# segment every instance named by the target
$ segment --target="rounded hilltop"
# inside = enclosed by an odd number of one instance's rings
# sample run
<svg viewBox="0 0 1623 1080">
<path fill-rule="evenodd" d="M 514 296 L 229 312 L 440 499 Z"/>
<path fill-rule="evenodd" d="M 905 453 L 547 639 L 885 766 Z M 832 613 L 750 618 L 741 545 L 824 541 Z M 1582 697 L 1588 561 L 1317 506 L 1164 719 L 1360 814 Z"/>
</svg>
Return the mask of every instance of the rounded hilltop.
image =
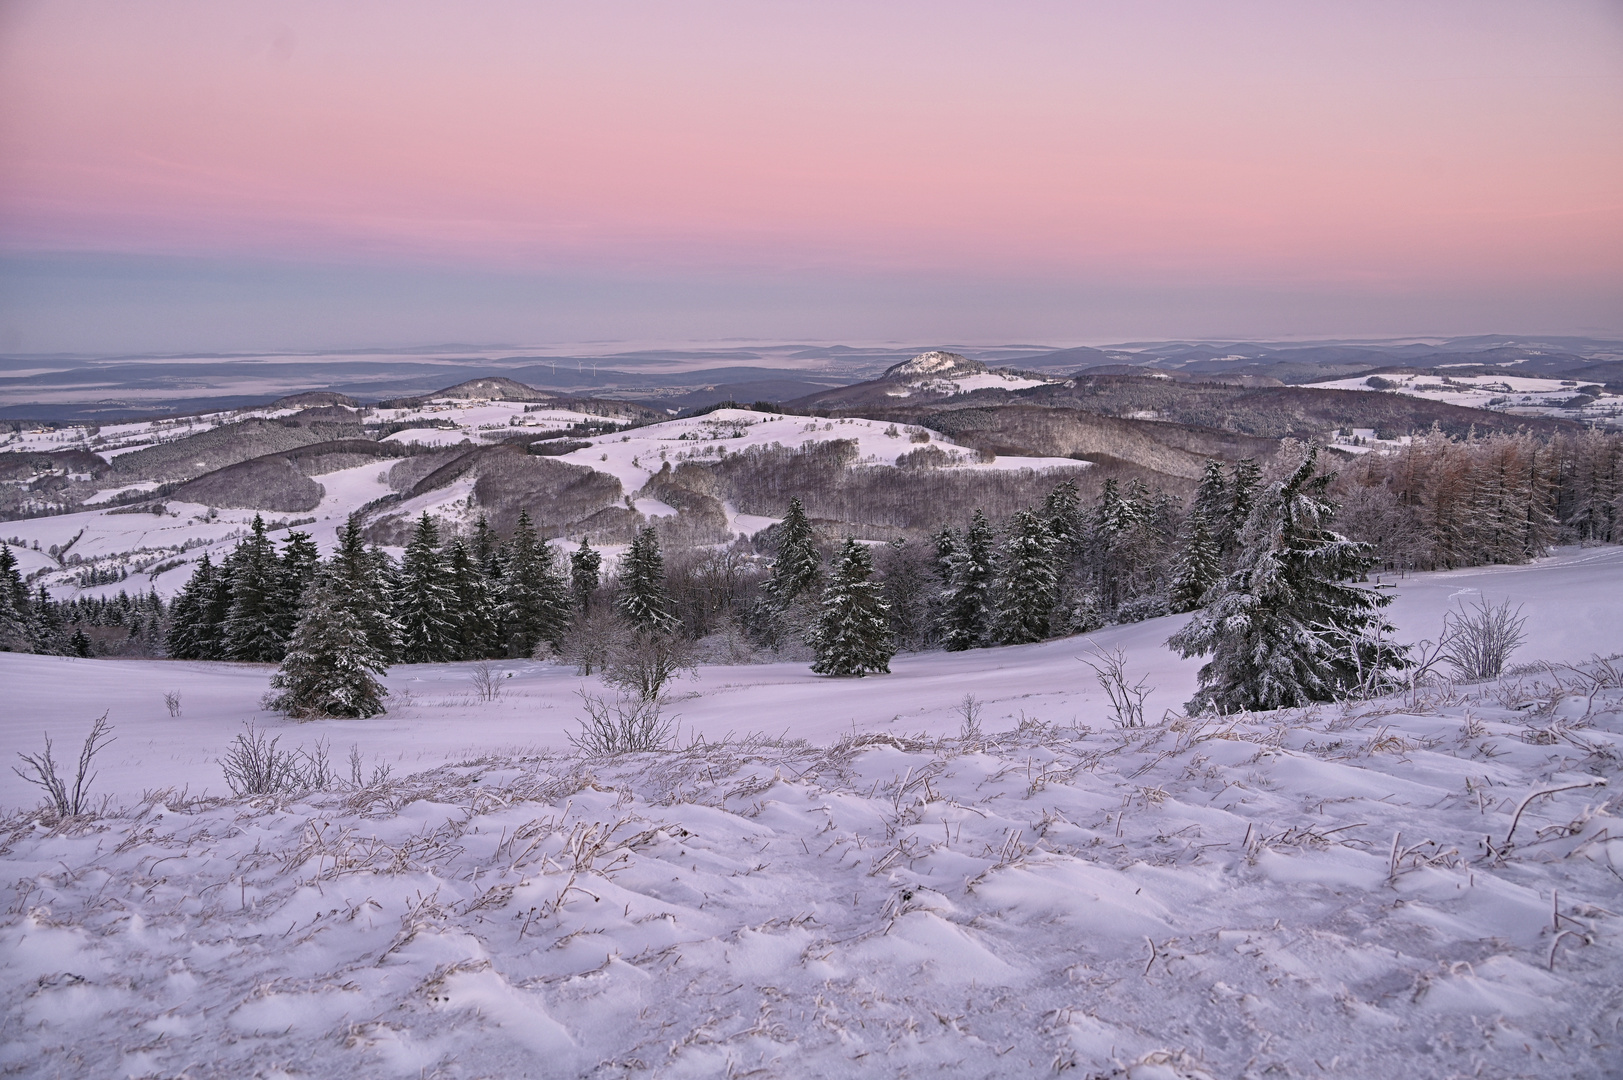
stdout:
<svg viewBox="0 0 1623 1080">
<path fill-rule="evenodd" d="M 898 381 L 909 381 L 938 378 L 949 378 L 988 373 L 988 367 L 983 363 L 958 354 L 941 350 L 932 350 L 920 354 L 887 369 L 881 378 Z"/>
</svg>

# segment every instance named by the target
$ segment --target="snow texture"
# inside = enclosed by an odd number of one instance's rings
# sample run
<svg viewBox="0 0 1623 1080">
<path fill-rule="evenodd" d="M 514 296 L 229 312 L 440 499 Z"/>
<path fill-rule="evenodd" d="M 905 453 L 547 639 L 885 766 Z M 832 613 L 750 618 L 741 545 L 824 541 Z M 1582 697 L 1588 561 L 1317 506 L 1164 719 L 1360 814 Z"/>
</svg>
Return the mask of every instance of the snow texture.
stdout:
<svg viewBox="0 0 1623 1080">
<path fill-rule="evenodd" d="M 792 664 L 710 669 L 678 685 L 682 750 L 591 761 L 565 752 L 580 679 L 562 667 L 513 662 L 496 701 L 475 700 L 470 665 L 394 667 L 387 716 L 299 725 L 259 712 L 270 666 L 0 656 L 0 749 L 35 751 L 43 727 L 69 752 L 103 709 L 117 728 L 96 785 L 119 805 L 100 818 L 53 825 L 15 813 L 0 836 L 1 1069 L 26 1076 L 1034 1076 L 1069 1070 L 1100 1077 L 1379 1076 L 1605 1076 L 1621 1071 L 1619 760 L 1623 750 L 1623 684 L 1559 667 L 1348 705 L 1115 729 L 1069 641 L 898 658 L 889 677 L 821 679 Z M 1413 576 L 1396 582 L 1399 640 L 1434 634 L 1448 605 L 1479 596 L 1527 604 L 1529 641 L 1511 662 L 1573 661 L 1623 650 L 1623 549 L 1569 551 L 1532 565 Z M 364 782 L 294 797 L 227 800 L 216 759 L 246 718 L 302 747 L 359 745 Z M 1156 686 L 1148 716 L 1189 696 L 1195 666 L 1160 646 L 1182 616 L 1092 634 Z M 0 803 L 20 807 L 32 793 L 8 775 Z M 181 716 L 169 717 L 162 692 L 179 691 Z"/>
</svg>

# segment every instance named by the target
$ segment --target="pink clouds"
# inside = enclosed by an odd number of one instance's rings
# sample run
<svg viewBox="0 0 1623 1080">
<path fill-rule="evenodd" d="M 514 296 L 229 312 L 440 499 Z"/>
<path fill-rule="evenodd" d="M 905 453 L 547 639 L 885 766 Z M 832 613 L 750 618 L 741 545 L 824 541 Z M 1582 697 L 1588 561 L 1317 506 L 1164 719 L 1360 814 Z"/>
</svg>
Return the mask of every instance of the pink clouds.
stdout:
<svg viewBox="0 0 1623 1080">
<path fill-rule="evenodd" d="M 684 268 L 1018 273 L 1143 279 L 1404 284 L 1623 276 L 1623 20 L 1604 5 L 1445 4 L 1342 7 L 1298 4 L 518 4 L 62 4 L 14 6 L 0 25 L 0 241 L 13 250 L 87 250 L 412 260 L 472 266 L 681 272 Z"/>
</svg>

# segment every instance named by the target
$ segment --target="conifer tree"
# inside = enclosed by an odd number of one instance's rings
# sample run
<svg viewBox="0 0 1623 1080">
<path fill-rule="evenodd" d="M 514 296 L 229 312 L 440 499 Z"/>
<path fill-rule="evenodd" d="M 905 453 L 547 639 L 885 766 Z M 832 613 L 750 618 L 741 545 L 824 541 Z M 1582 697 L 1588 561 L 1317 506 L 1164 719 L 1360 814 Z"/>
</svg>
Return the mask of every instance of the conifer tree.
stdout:
<svg viewBox="0 0 1623 1080">
<path fill-rule="evenodd" d="M 1043 520 L 1032 510 L 1017 511 L 1009 525 L 1008 535 L 1000 551 L 996 635 L 1002 644 L 1022 644 L 1044 640 L 1049 636 L 1052 612 L 1058 595 L 1058 577 L 1054 563 L 1054 541 Z"/>
<path fill-rule="evenodd" d="M 637 534 L 620 564 L 619 573 L 621 594 L 617 605 L 621 614 L 637 628 L 662 632 L 674 631 L 676 621 L 671 611 L 672 604 L 665 586 L 664 562 L 656 532 L 652 527 L 645 527 Z"/>
<path fill-rule="evenodd" d="M 821 557 L 817 549 L 813 532 L 800 498 L 791 498 L 782 527 L 776 559 L 772 565 L 768 579 L 762 586 L 762 590 L 771 602 L 782 610 L 802 596 L 813 596 L 820 587 L 822 574 Z"/>
<path fill-rule="evenodd" d="M 276 640 L 280 649 L 284 651 L 299 621 L 301 600 L 305 591 L 316 576 L 320 561 L 319 552 L 314 542 L 307 533 L 292 530 L 285 539 L 278 568 L 276 593 L 271 614 Z"/>
<path fill-rule="evenodd" d="M 198 631 L 198 637 L 203 651 L 199 658 L 207 660 L 229 660 L 227 632 L 227 622 L 233 603 L 232 564 L 228 553 L 214 570 L 211 586 L 207 594 Z"/>
<path fill-rule="evenodd" d="M 1202 606 L 1208 594 L 1223 575 L 1222 554 L 1228 533 L 1232 505 L 1229 489 L 1219 461 L 1208 460 L 1182 527 L 1172 586 L 1169 595 L 1169 610 L 1178 613 L 1192 611 Z"/>
<path fill-rule="evenodd" d="M 165 652 L 172 659 L 190 660 L 205 659 L 211 648 L 207 627 L 207 608 L 214 599 L 216 571 L 206 551 L 199 561 L 191 577 L 171 605 L 171 626 L 165 642 Z"/>
<path fill-rule="evenodd" d="M 1223 575 L 1219 546 L 1210 533 L 1207 518 L 1198 512 L 1191 512 L 1186 520 L 1174 576 L 1168 599 L 1170 610 L 1175 613 L 1192 611 L 1204 605 L 1207 596 Z"/>
<path fill-rule="evenodd" d="M 0 544 L 0 651 L 24 652 L 29 651 L 28 614 L 27 592 L 19 574 L 15 557 L 11 552 L 9 544 Z"/>
<path fill-rule="evenodd" d="M 345 598 L 333 589 L 330 580 L 314 581 L 301 601 L 302 614 L 280 669 L 270 682 L 274 692 L 269 706 L 297 718 L 322 717 L 369 717 L 385 711 L 381 700 L 388 692 L 376 678 L 386 670 L 386 661 L 372 645 L 364 627 Z"/>
<path fill-rule="evenodd" d="M 358 519 L 351 516 L 340 534 L 339 543 L 329 566 L 330 587 L 337 602 L 344 604 L 358 619 L 366 633 L 370 646 L 389 663 L 398 658 L 400 649 L 399 627 L 393 613 L 389 558 L 381 549 L 367 550 Z"/>
<path fill-rule="evenodd" d="M 89 658 L 94 655 L 91 641 L 81 628 L 75 628 L 68 643 L 68 655 L 84 658 Z"/>
<path fill-rule="evenodd" d="M 1228 486 L 1228 504 L 1226 516 L 1218 541 L 1225 568 L 1231 570 L 1239 554 L 1239 537 L 1249 518 L 1258 489 L 1262 481 L 1261 468 L 1255 460 L 1247 458 L 1236 462 L 1232 467 L 1232 474 Z"/>
<path fill-rule="evenodd" d="M 489 583 L 474 555 L 461 539 L 452 542 L 448 559 L 449 584 L 453 595 L 453 618 L 456 642 L 455 655 L 459 660 L 478 660 L 495 655 L 496 643 L 495 604 Z"/>
<path fill-rule="evenodd" d="M 278 638 L 276 620 L 280 565 L 261 516 L 256 514 L 247 537 L 239 543 L 227 559 L 231 588 L 231 601 L 224 628 L 224 658 L 237 661 L 270 662 L 281 660 L 285 644 Z"/>
<path fill-rule="evenodd" d="M 413 536 L 407 546 L 395 592 L 396 616 L 400 627 L 402 660 L 407 663 L 433 663 L 453 659 L 458 654 L 453 613 L 454 596 L 448 584 L 444 559 L 440 550 L 437 525 L 425 510 L 414 529 Z"/>
<path fill-rule="evenodd" d="M 949 651 L 959 651 L 980 647 L 984 642 L 989 628 L 991 592 L 994 571 L 992 563 L 993 534 L 990 525 L 982 512 L 977 510 L 961 539 L 955 537 L 951 554 L 951 583 L 944 604 L 942 634 L 944 646 Z"/>
<path fill-rule="evenodd" d="M 1080 499 L 1076 482 L 1072 480 L 1066 480 L 1055 488 L 1045 499 L 1041 518 L 1061 555 L 1067 555 L 1083 542 L 1085 530 L 1080 508 Z"/>
<path fill-rule="evenodd" d="M 521 511 L 512 541 L 506 551 L 506 572 L 503 582 L 502 624 L 506 633 L 509 656 L 531 657 L 542 641 L 558 646 L 568 625 L 570 597 L 556 561 L 556 553 L 549 543 L 538 539 L 526 511 Z"/>
<path fill-rule="evenodd" d="M 1344 583 L 1361 575 L 1374 562 L 1371 545 L 1348 540 L 1328 528 L 1336 508 L 1325 493 L 1333 475 L 1316 475 L 1317 448 L 1310 448 L 1290 477 L 1260 493 L 1240 537 L 1238 564 L 1203 610 L 1167 642 L 1184 657 L 1210 654 L 1213 658 L 1201 668 L 1199 689 L 1187 708 L 1225 713 L 1247 709 L 1274 709 L 1333 699 L 1361 687 L 1378 686 L 1388 670 L 1404 666 L 1403 650 L 1384 642 L 1392 629 L 1378 613 L 1391 597 Z"/>
<path fill-rule="evenodd" d="M 583 538 L 579 547 L 570 555 L 570 587 L 575 609 L 584 614 L 590 610 L 592 601 L 601 583 L 601 554 L 591 547 L 587 538 Z"/>
<path fill-rule="evenodd" d="M 32 644 L 34 653 L 50 655 L 59 655 L 64 653 L 67 647 L 67 639 L 64 632 L 57 605 L 51 599 L 45 587 L 40 584 L 30 604 Z"/>
<path fill-rule="evenodd" d="M 888 606 L 881 595 L 879 585 L 872 580 L 873 566 L 867 547 L 848 537 L 834 560 L 827 587 L 824 591 L 816 624 L 808 638 L 816 656 L 811 669 L 818 674 L 862 676 L 870 672 L 889 673 L 888 663 L 894 651 L 889 625 Z"/>
</svg>

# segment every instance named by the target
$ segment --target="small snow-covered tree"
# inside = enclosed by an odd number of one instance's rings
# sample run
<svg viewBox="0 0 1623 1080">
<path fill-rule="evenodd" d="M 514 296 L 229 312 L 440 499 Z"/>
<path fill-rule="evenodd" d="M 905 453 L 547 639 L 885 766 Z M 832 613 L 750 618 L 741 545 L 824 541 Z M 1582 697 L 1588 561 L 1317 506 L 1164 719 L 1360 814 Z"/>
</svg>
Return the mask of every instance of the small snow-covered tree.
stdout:
<svg viewBox="0 0 1623 1080">
<path fill-rule="evenodd" d="M 280 565 L 261 516 L 256 513 L 247 537 L 238 544 L 226 561 L 230 581 L 231 599 L 224 627 L 224 659 L 254 662 L 273 662 L 281 659 L 286 644 L 278 638 L 276 612 L 280 580 Z"/>
<path fill-rule="evenodd" d="M 448 580 L 453 596 L 453 615 L 456 643 L 456 659 L 477 660 L 497 655 L 495 605 L 490 586 L 479 563 L 463 540 L 457 539 L 452 543 L 447 561 Z"/>
<path fill-rule="evenodd" d="M 646 527 L 637 534 L 619 566 L 620 596 L 617 607 L 621 614 L 637 628 L 665 632 L 673 630 L 676 624 L 669 595 L 666 590 L 664 562 L 657 535 L 652 527 Z"/>
<path fill-rule="evenodd" d="M 583 613 L 588 611 L 601 583 L 601 554 L 591 547 L 587 538 L 583 538 L 580 545 L 570 556 L 570 589 L 576 610 Z"/>
<path fill-rule="evenodd" d="M 1234 463 L 1227 487 L 1227 510 L 1221 521 L 1223 528 L 1215 533 L 1226 569 L 1232 569 L 1239 555 L 1240 536 L 1249 519 L 1262 478 L 1261 468 L 1255 460 L 1247 458 Z"/>
<path fill-rule="evenodd" d="M 284 650 L 299 621 L 302 596 L 316 575 L 320 561 L 319 551 L 308 533 L 293 531 L 286 536 L 276 575 L 276 587 L 271 610 L 275 640 Z"/>
<path fill-rule="evenodd" d="M 165 644 L 165 650 L 169 658 L 187 660 L 205 659 L 212 647 L 206 624 L 207 608 L 214 592 L 216 572 L 209 555 L 205 552 L 199 561 L 192 575 L 171 606 L 171 623 Z"/>
<path fill-rule="evenodd" d="M 960 536 L 951 534 L 945 554 L 950 580 L 944 599 L 942 618 L 942 639 L 947 651 L 960 651 L 980 647 L 984 642 L 989 629 L 991 592 L 994 575 L 992 558 L 993 538 L 991 527 L 983 513 L 977 510 L 968 529 Z"/>
<path fill-rule="evenodd" d="M 0 651 L 29 651 L 28 616 L 27 592 L 19 574 L 15 557 L 7 544 L 0 544 Z"/>
<path fill-rule="evenodd" d="M 873 566 L 867 547 L 848 537 L 835 558 L 823 596 L 817 621 L 808 638 L 816 657 L 811 669 L 818 674 L 862 676 L 870 672 L 889 673 L 888 663 L 894 652 L 888 617 L 888 605 L 882 597 L 879 584 L 872 580 Z"/>
<path fill-rule="evenodd" d="M 444 558 L 439 548 L 438 530 L 432 518 L 424 511 L 406 548 L 396 589 L 395 605 L 401 638 L 401 659 L 407 663 L 431 663 L 454 659 L 457 654 L 456 629 L 454 619 L 454 596 L 448 582 Z"/>
<path fill-rule="evenodd" d="M 801 500 L 796 497 L 791 499 L 782 527 L 776 559 L 772 565 L 768 579 L 762 586 L 763 593 L 778 607 L 786 607 L 802 595 L 814 595 L 821 582 L 822 572 L 821 557 L 816 547 L 815 538 Z"/>
<path fill-rule="evenodd" d="M 502 614 L 509 656 L 531 657 L 542 641 L 558 646 L 569 623 L 570 595 L 558 567 L 556 552 L 546 541 L 538 538 L 526 512 L 520 514 L 513 538 L 506 551 Z"/>
<path fill-rule="evenodd" d="M 1219 545 L 1212 535 L 1207 518 L 1197 511 L 1189 514 L 1185 522 L 1172 585 L 1168 599 L 1170 611 L 1177 613 L 1192 611 L 1202 606 L 1207 596 L 1223 575 Z"/>
<path fill-rule="evenodd" d="M 1009 523 L 1008 534 L 1000 552 L 996 630 L 998 640 L 1004 644 L 1022 644 L 1044 640 L 1049 636 L 1051 615 L 1058 595 L 1058 578 L 1054 562 L 1054 542 L 1043 520 L 1030 509 L 1017 512 Z"/>
<path fill-rule="evenodd" d="M 387 661 L 397 660 L 400 650 L 400 627 L 394 616 L 391 594 L 392 560 L 380 549 L 367 550 L 357 517 L 350 517 L 340 535 L 339 543 L 328 568 L 331 587 L 338 601 L 350 609 L 365 629 L 369 643 Z"/>
<path fill-rule="evenodd" d="M 382 699 L 388 692 L 376 678 L 386 670 L 386 660 L 372 645 L 359 618 L 328 581 L 318 580 L 308 588 L 301 604 L 302 615 L 280 669 L 270 682 L 273 690 L 267 705 L 296 718 L 325 717 L 369 717 L 384 712 Z"/>
<path fill-rule="evenodd" d="M 1334 475 L 1316 475 L 1317 448 L 1310 448 L 1288 478 L 1261 491 L 1240 538 L 1238 567 L 1221 583 L 1215 596 L 1167 644 L 1183 656 L 1212 655 L 1199 672 L 1199 689 L 1187 708 L 1225 713 L 1248 709 L 1274 709 L 1333 699 L 1380 682 L 1387 671 L 1404 666 L 1403 650 L 1385 642 L 1392 629 L 1379 614 L 1391 597 L 1347 583 L 1363 574 L 1374 562 L 1371 545 L 1348 540 L 1327 528 L 1336 509 L 1325 493 Z"/>
</svg>

